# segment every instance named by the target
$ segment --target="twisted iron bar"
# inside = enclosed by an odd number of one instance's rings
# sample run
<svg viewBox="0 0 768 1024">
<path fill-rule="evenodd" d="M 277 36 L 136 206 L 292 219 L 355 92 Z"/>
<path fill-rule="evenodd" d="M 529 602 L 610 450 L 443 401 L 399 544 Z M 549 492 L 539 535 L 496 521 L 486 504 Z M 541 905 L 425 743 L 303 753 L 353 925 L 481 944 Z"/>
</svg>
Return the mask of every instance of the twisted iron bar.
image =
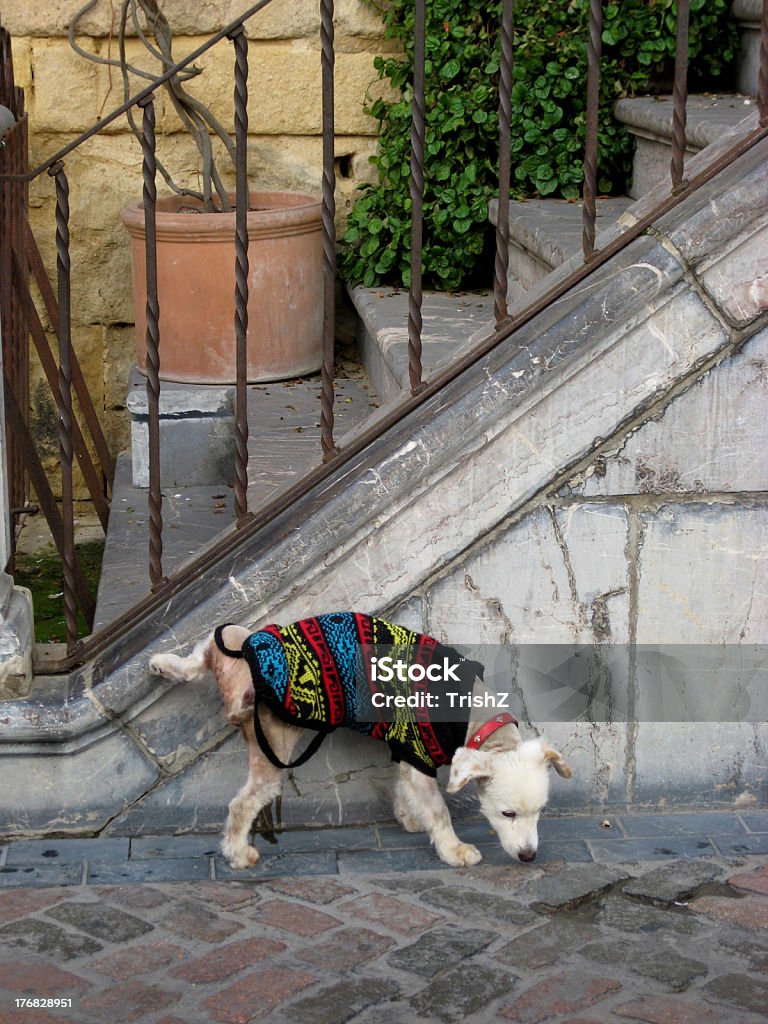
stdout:
<svg viewBox="0 0 768 1024">
<path fill-rule="evenodd" d="M 160 485 L 159 403 L 160 399 L 159 310 L 157 275 L 156 208 L 157 193 L 156 184 L 157 165 L 155 155 L 155 116 L 154 103 L 151 97 L 143 101 L 142 140 L 143 203 L 145 220 L 145 243 L 147 298 L 146 311 L 146 388 L 148 409 L 149 477 L 148 510 L 149 514 L 149 564 L 151 585 L 154 589 L 163 582 L 162 562 L 163 544 L 162 495 Z"/>
<path fill-rule="evenodd" d="M 686 142 L 686 119 L 689 25 L 689 0 L 678 0 L 676 42 L 673 95 L 671 180 L 673 194 L 677 193 L 685 187 L 684 174 L 684 162 Z"/>
<path fill-rule="evenodd" d="M 236 387 L 235 424 L 235 476 L 234 487 L 236 520 L 239 525 L 243 523 L 247 514 L 248 456 L 247 384 L 248 362 L 247 345 L 249 278 L 248 233 L 247 220 L 249 204 L 249 195 L 247 171 L 247 148 L 248 114 L 247 109 L 248 43 L 244 30 L 241 25 L 232 37 L 235 54 L 235 81 L 234 98 L 236 147 L 235 158 L 236 169 L 235 292 Z"/>
<path fill-rule="evenodd" d="M 324 462 L 339 454 L 333 438 L 334 418 L 335 278 L 336 274 L 335 183 L 336 183 L 334 141 L 335 126 L 334 107 L 334 72 L 335 62 L 334 39 L 334 0 L 321 0 L 320 8 L 321 20 L 322 129 L 323 143 L 322 200 L 323 273 L 323 332 L 321 382 L 321 443 Z"/>
<path fill-rule="evenodd" d="M 73 428 L 71 338 L 71 281 L 69 184 L 62 161 L 50 167 L 49 173 L 55 178 L 56 202 L 55 220 L 56 224 L 57 275 L 59 316 L 58 327 L 58 348 L 59 352 L 58 401 L 63 533 L 62 554 L 64 582 L 64 608 L 67 650 L 71 654 L 77 644 L 77 601 L 75 584 L 76 560 L 74 536 L 73 483 Z"/>
<path fill-rule="evenodd" d="M 594 257 L 595 247 L 596 197 L 597 191 L 598 133 L 601 45 L 603 16 L 601 0 L 590 0 L 589 21 L 588 62 L 583 199 L 583 224 L 582 241 L 585 262 Z"/>
<path fill-rule="evenodd" d="M 426 15 L 425 0 L 415 0 L 414 15 L 414 75 L 412 109 L 410 179 L 411 213 L 411 250 L 408 329 L 409 380 L 412 395 L 424 388 L 422 377 L 422 331 L 423 327 L 422 310 L 422 262 L 425 122 L 425 53 Z"/>
<path fill-rule="evenodd" d="M 768 124 L 768 0 L 763 0 L 761 24 L 761 37 L 760 41 L 757 100 L 761 127 Z"/>
<path fill-rule="evenodd" d="M 497 329 L 508 318 L 507 296 L 509 256 L 509 207 L 511 179 L 511 104 L 514 32 L 514 0 L 504 0 L 502 11 L 501 34 L 501 50 L 498 117 L 499 131 L 498 213 L 496 235 L 496 249 L 494 269 L 494 314 Z"/>
</svg>

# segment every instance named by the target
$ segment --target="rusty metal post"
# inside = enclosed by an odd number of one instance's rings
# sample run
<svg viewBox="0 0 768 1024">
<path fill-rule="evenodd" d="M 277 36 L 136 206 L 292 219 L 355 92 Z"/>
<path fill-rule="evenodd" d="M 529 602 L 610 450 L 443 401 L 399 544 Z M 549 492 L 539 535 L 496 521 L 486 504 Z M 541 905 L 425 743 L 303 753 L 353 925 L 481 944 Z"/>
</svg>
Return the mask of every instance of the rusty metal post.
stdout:
<svg viewBox="0 0 768 1024">
<path fill-rule="evenodd" d="M 159 309 L 157 269 L 156 212 L 157 191 L 156 187 L 155 126 L 154 100 L 150 97 L 143 101 L 142 146 L 143 203 L 145 222 L 146 281 L 147 287 L 146 322 L 147 379 L 149 470 L 148 512 L 149 516 L 149 573 L 151 586 L 154 590 L 164 582 L 162 567 L 163 542 L 162 497 L 160 482 L 160 398 Z"/>
<path fill-rule="evenodd" d="M 509 211 L 511 176 L 511 102 L 514 34 L 514 0 L 504 0 L 502 10 L 500 71 L 498 116 L 499 130 L 498 212 L 496 234 L 496 249 L 494 271 L 494 309 L 495 321 L 497 330 L 508 317 L 507 300 L 509 253 Z"/>
<path fill-rule="evenodd" d="M 761 24 L 761 38 L 759 52 L 758 86 L 757 99 L 761 126 L 768 124 L 768 0 L 763 0 Z"/>
<path fill-rule="evenodd" d="M 248 453 L 247 385 L 248 356 L 247 352 L 249 269 L 247 216 L 249 207 L 249 192 L 247 168 L 247 149 L 248 115 L 247 108 L 248 42 L 242 24 L 232 36 L 235 52 L 234 90 L 236 183 L 235 284 L 236 389 L 235 418 L 235 479 L 234 483 L 235 513 L 238 525 L 242 525 L 247 517 Z"/>
<path fill-rule="evenodd" d="M 320 0 L 321 22 L 322 129 L 322 144 L 323 158 L 322 183 L 323 288 L 323 331 L 321 381 L 321 444 L 324 462 L 339 454 L 333 436 L 334 423 L 335 291 L 336 282 L 335 175 L 335 147 L 334 75 L 335 61 L 334 38 L 334 0 Z"/>
<path fill-rule="evenodd" d="M 424 387 L 422 376 L 422 261 L 424 170 L 425 114 L 425 53 L 426 19 L 425 0 L 415 0 L 414 17 L 414 77 L 412 107 L 410 192 L 412 206 L 410 283 L 409 298 L 408 331 L 409 375 L 411 393 L 415 394 Z"/>
<path fill-rule="evenodd" d="M 686 141 L 686 119 L 689 34 L 689 0 L 678 0 L 676 44 L 673 93 L 672 146 L 671 173 L 672 191 L 676 194 L 685 187 L 684 168 Z"/>
<path fill-rule="evenodd" d="M 71 271 L 69 217 L 69 186 L 63 163 L 59 162 L 50 168 L 49 173 L 55 178 L 56 198 L 56 229 L 57 275 L 59 317 L 58 328 L 59 372 L 58 404 L 61 474 L 62 530 L 62 550 L 64 585 L 64 607 L 67 650 L 72 653 L 77 644 L 77 601 L 75 583 L 76 562 L 74 534 L 73 483 L 73 430 L 71 344 Z"/>
<path fill-rule="evenodd" d="M 588 52 L 587 103 L 586 115 L 583 202 L 583 250 L 585 262 L 594 257 L 597 183 L 598 142 L 601 42 L 603 16 L 601 0 L 590 0 Z"/>
</svg>

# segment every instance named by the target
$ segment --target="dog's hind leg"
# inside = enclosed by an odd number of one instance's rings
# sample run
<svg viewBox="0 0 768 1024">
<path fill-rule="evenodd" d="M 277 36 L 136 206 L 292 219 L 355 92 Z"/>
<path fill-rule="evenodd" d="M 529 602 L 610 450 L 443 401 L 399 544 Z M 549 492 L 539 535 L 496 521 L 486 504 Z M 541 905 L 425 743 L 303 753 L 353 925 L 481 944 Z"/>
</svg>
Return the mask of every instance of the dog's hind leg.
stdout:
<svg viewBox="0 0 768 1024">
<path fill-rule="evenodd" d="M 408 764 L 400 763 L 400 794 L 406 819 L 410 823 L 420 822 L 420 830 L 427 831 L 441 860 L 453 867 L 468 867 L 479 863 L 482 856 L 475 846 L 462 842 L 457 836 L 453 828 L 449 812 L 435 779 L 420 772 Z"/>
<path fill-rule="evenodd" d="M 282 793 L 282 772 L 264 760 L 258 771 L 251 769 L 247 782 L 229 804 L 229 811 L 221 845 L 222 854 L 233 869 L 242 869 L 254 866 L 259 861 L 259 854 L 254 846 L 249 845 L 248 838 L 252 823 L 262 809 Z"/>
<path fill-rule="evenodd" d="M 223 855 L 232 868 L 242 869 L 254 866 L 259 861 L 259 854 L 255 847 L 249 845 L 248 838 L 252 823 L 262 809 L 282 793 L 283 772 L 268 761 L 259 749 L 252 718 L 240 726 L 248 747 L 249 773 L 246 783 L 230 802 L 221 847 Z M 261 706 L 257 712 L 271 747 L 282 761 L 287 763 L 302 730 L 281 722 Z"/>
</svg>

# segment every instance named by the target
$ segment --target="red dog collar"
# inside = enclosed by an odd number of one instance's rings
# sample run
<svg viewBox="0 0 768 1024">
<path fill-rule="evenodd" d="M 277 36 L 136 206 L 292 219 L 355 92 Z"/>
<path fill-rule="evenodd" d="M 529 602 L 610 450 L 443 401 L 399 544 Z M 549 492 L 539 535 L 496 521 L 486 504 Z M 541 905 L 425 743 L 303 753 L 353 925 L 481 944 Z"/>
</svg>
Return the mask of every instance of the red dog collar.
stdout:
<svg viewBox="0 0 768 1024">
<path fill-rule="evenodd" d="M 508 713 L 503 713 L 498 715 L 483 725 L 476 731 L 472 735 L 466 743 L 466 748 L 478 750 L 487 739 L 496 731 L 500 728 L 508 724 L 512 724 L 518 727 L 518 720 Z"/>
</svg>

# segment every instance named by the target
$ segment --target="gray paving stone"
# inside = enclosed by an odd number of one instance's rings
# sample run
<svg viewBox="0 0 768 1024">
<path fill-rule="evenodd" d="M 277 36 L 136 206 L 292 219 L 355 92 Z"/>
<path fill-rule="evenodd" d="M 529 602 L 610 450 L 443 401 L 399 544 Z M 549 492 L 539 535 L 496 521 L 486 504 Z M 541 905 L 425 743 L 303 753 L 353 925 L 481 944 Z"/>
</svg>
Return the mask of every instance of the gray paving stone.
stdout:
<svg viewBox="0 0 768 1024">
<path fill-rule="evenodd" d="M 446 968 L 456 966 L 491 943 L 497 936 L 492 932 L 458 926 L 442 926 L 425 933 L 415 942 L 390 954 L 386 959 L 391 967 L 424 977 L 430 978 Z"/>
<path fill-rule="evenodd" d="M 501 922 L 519 925 L 528 924 L 535 920 L 537 915 L 523 904 L 499 895 L 484 893 L 475 889 L 459 886 L 448 886 L 426 891 L 421 897 L 423 902 L 461 917 L 465 917 L 497 920 Z"/>
<path fill-rule="evenodd" d="M 415 847 L 430 847 L 431 843 L 428 835 L 424 832 L 412 833 L 406 831 L 399 826 L 378 826 L 376 830 L 380 848 L 385 849 L 407 849 Z M 471 830 L 461 828 L 460 823 L 455 825 L 462 839 L 469 842 L 475 841 L 467 836 Z"/>
<path fill-rule="evenodd" d="M 716 864 L 699 861 L 679 861 L 645 873 L 623 886 L 623 892 L 630 897 L 646 900 L 654 905 L 667 906 L 676 902 L 686 902 L 700 887 L 723 877 L 724 870 Z"/>
<path fill-rule="evenodd" d="M 518 979 L 511 973 L 485 965 L 473 963 L 457 967 L 435 979 L 425 988 L 410 1000 L 410 1004 L 420 1016 L 431 1015 L 437 1017 L 446 1024 L 470 1019 L 495 999 L 510 994 L 518 983 Z"/>
<path fill-rule="evenodd" d="M 68 926 L 82 932 L 96 939 L 118 943 L 128 942 L 154 930 L 154 926 L 136 917 L 116 908 L 96 902 L 79 903 L 69 902 L 57 906 L 47 911 L 47 915 Z"/>
<path fill-rule="evenodd" d="M 600 839 L 590 840 L 588 845 L 593 858 L 598 863 L 605 864 L 677 859 L 683 857 L 688 858 L 713 857 L 718 853 L 715 844 L 705 837 L 687 836 L 665 836 L 667 837 L 632 839 Z M 746 841 L 749 837 L 745 834 L 744 839 L 739 842 Z"/>
<path fill-rule="evenodd" d="M 257 835 L 256 839 L 262 856 L 281 855 L 287 853 L 310 852 L 325 852 L 355 849 L 366 850 L 379 848 L 376 829 L 364 827 L 358 828 L 348 827 L 346 828 L 307 828 L 275 833 L 276 843 L 268 842 Z"/>
<path fill-rule="evenodd" d="M 756 979 L 747 975 L 735 974 L 727 974 L 712 980 L 704 986 L 704 991 L 709 997 L 726 1004 L 764 1015 L 768 1001 L 768 979 Z"/>
<path fill-rule="evenodd" d="M 617 894 L 611 894 L 586 911 L 590 920 L 600 926 L 635 935 L 645 933 L 670 933 L 690 935 L 703 930 L 702 922 L 694 915 L 666 911 L 656 907 L 639 903 Z"/>
<path fill-rule="evenodd" d="M 145 860 L 118 862 L 99 860 L 89 861 L 87 879 L 89 885 L 109 885 L 129 882 L 138 883 L 191 881 L 206 880 L 211 877 L 210 858 L 200 857 L 196 858 Z"/>
<path fill-rule="evenodd" d="M 222 857 L 217 855 L 213 860 L 216 880 L 231 879 L 243 882 L 254 882 L 262 879 L 301 875 L 334 875 L 338 874 L 337 855 L 332 851 L 312 853 L 292 853 L 263 856 L 256 866 L 245 870 L 233 870 Z"/>
<path fill-rule="evenodd" d="M 79 839 L 32 840 L 12 843 L 8 849 L 7 864 L 14 866 L 23 864 L 28 865 L 69 864 L 95 858 L 110 858 L 116 861 L 127 860 L 129 852 L 129 840 L 116 838 L 85 838 Z"/>
<path fill-rule="evenodd" d="M 763 854 L 768 854 L 768 833 L 759 833 L 755 834 L 746 834 L 739 838 L 714 837 L 713 844 L 716 849 L 725 856 L 733 856 Z"/>
<path fill-rule="evenodd" d="M 367 1008 L 396 997 L 399 993 L 399 988 L 396 984 L 380 978 L 357 977 L 352 979 L 344 979 L 292 1004 L 279 1019 L 294 1024 L 299 1021 L 303 1024 L 343 1024 Z"/>
<path fill-rule="evenodd" d="M 81 884 L 84 870 L 82 863 L 75 863 L 36 867 L 30 866 L 7 866 L 0 869 L 0 890 L 9 888 L 34 887 L 68 886 Z"/>
<path fill-rule="evenodd" d="M 744 826 L 735 812 L 702 812 L 694 813 L 619 815 L 619 821 L 627 836 L 631 838 L 654 837 L 695 836 L 743 835 L 745 831 Z"/>
<path fill-rule="evenodd" d="M 549 864 L 561 861 L 573 863 L 593 863 L 593 858 L 586 842 L 582 841 L 566 841 L 560 842 L 540 841 L 535 861 L 535 865 Z M 520 862 L 513 860 L 501 847 L 497 839 L 490 844 L 477 844 L 483 856 L 483 863 L 489 865 L 506 866 Z"/>
<path fill-rule="evenodd" d="M 448 866 L 439 859 L 432 848 L 419 847 L 412 849 L 400 849 L 373 851 L 341 851 L 337 856 L 339 874 L 383 874 L 397 872 L 436 870 L 445 870 Z"/>
<path fill-rule="evenodd" d="M 201 857 L 212 857 L 219 852 L 220 834 L 160 837 L 138 837 L 130 840 L 130 861 L 169 859 L 187 859 Z"/>
<path fill-rule="evenodd" d="M 581 904 L 606 892 L 619 882 L 628 878 L 629 874 L 623 870 L 602 865 L 593 864 L 575 867 L 568 867 L 530 883 L 520 895 L 531 898 L 533 908 L 538 909 L 564 911 L 570 910 Z"/>
<path fill-rule="evenodd" d="M 682 956 L 670 945 L 661 945 L 655 936 L 652 945 L 620 940 L 599 942 L 582 947 L 581 954 L 591 960 L 615 969 L 618 964 L 631 972 L 652 979 L 666 986 L 673 991 L 680 992 L 688 988 L 695 979 L 706 975 L 708 970 L 706 963 Z"/>
<path fill-rule="evenodd" d="M 756 812 L 743 812 L 739 815 L 744 822 L 747 828 L 750 832 L 759 833 L 768 832 L 768 811 L 758 811 Z"/>
<path fill-rule="evenodd" d="M 597 928 L 583 919 L 558 918 L 526 932 L 506 945 L 495 954 L 495 958 L 507 965 L 526 973 L 547 966 L 560 963 L 570 953 L 578 950 L 587 942 L 593 941 L 600 936 Z"/>
<path fill-rule="evenodd" d="M 51 957 L 55 962 L 71 960 L 98 952 L 103 948 L 102 944 L 89 937 L 70 933 L 51 922 L 29 918 L 15 921 L 0 928 L 0 947 L 21 948 L 45 956 Z"/>
</svg>

